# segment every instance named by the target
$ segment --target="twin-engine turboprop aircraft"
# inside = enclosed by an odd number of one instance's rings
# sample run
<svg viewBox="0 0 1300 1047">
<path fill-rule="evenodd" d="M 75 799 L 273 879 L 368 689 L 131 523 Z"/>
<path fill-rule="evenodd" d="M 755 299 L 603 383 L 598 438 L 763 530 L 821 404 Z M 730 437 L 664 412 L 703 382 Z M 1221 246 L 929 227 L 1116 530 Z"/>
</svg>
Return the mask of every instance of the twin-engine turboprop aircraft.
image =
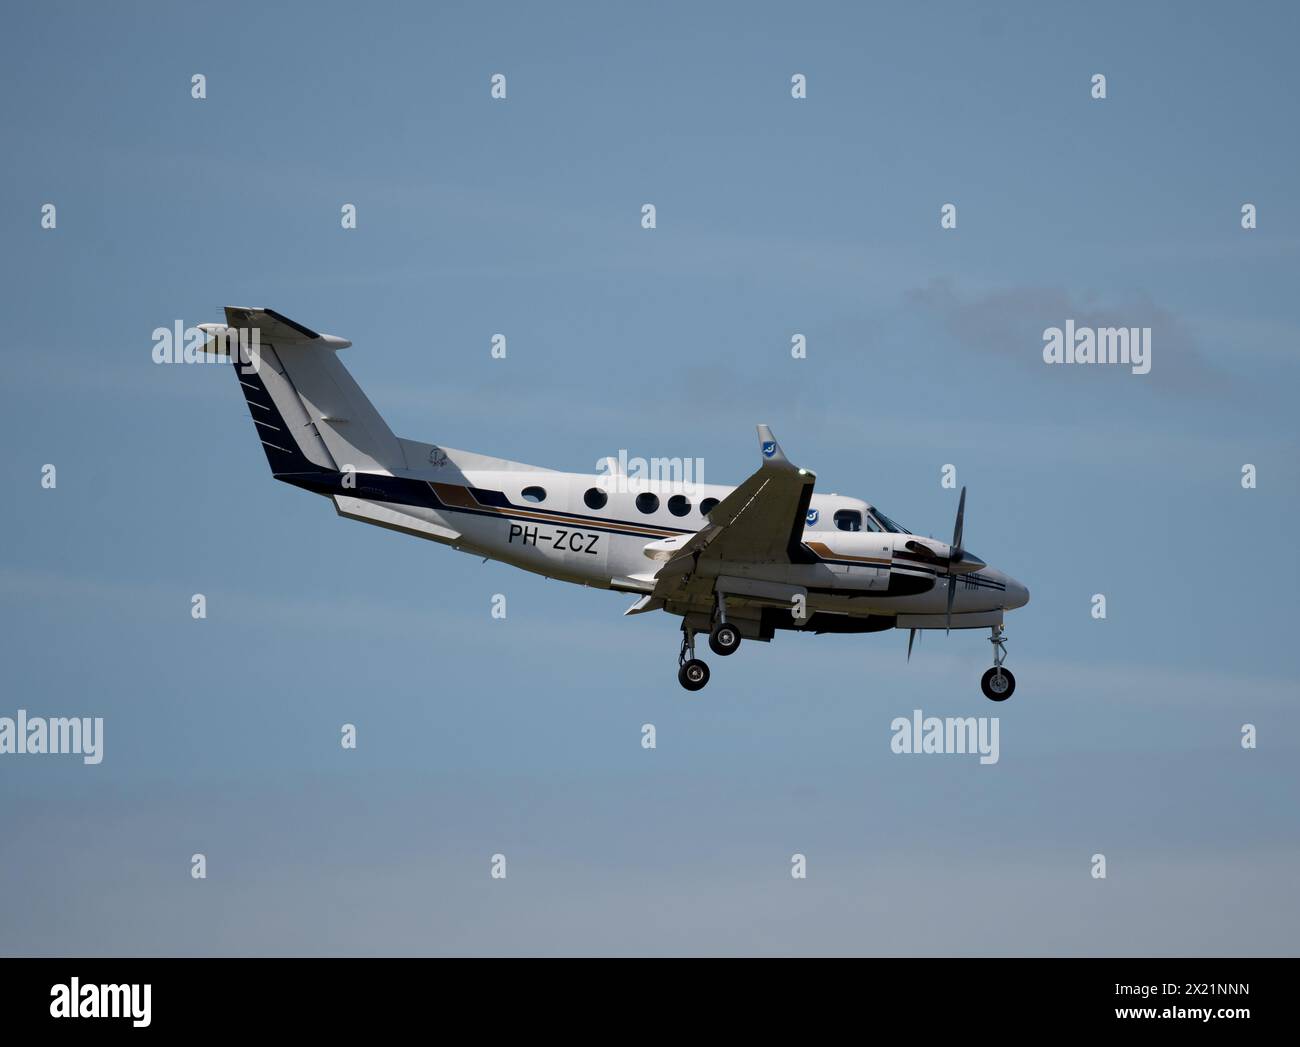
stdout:
<svg viewBox="0 0 1300 1047">
<path fill-rule="evenodd" d="M 227 324 L 203 324 L 209 352 L 229 353 L 274 478 L 330 498 L 339 515 L 421 537 L 561 580 L 634 594 L 639 599 L 625 614 L 664 610 L 683 619 L 678 679 L 687 690 L 699 690 L 709 681 L 709 666 L 695 656 L 695 636 L 703 632 L 716 655 L 734 654 L 743 639 L 767 641 L 780 629 L 844 633 L 909 629 L 908 656 L 919 629 L 990 628 L 995 662 L 980 681 L 984 695 L 997 702 L 1012 696 L 1016 680 L 1007 668 L 1003 614 L 1028 602 L 1027 588 L 962 548 L 965 489 L 961 493 L 952 543 L 915 536 L 863 500 L 814 494 L 815 475 L 791 463 L 766 425 L 758 426 L 761 467 L 737 488 L 566 473 L 395 436 L 335 354 L 352 343 L 310 330 L 271 310 L 226 307 Z"/>
</svg>

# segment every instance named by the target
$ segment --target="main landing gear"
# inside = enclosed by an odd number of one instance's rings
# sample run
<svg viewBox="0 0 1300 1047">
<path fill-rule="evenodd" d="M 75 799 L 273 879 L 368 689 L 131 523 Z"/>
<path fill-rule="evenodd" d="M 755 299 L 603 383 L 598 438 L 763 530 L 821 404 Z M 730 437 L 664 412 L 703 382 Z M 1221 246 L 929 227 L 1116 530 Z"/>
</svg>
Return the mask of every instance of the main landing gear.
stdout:
<svg viewBox="0 0 1300 1047">
<path fill-rule="evenodd" d="M 1015 678 L 1010 670 L 1003 668 L 1003 662 L 1006 656 L 1006 639 L 1002 625 L 991 626 L 990 640 L 994 648 L 994 666 L 985 672 L 981 679 L 981 688 L 985 696 L 993 701 L 999 702 L 1008 699 L 1014 692 L 1016 684 Z"/>
<path fill-rule="evenodd" d="M 711 632 L 709 638 L 709 645 L 712 651 L 720 656 L 728 656 L 737 650 L 741 641 L 741 635 L 735 627 L 728 623 L 717 623 Z"/>
<path fill-rule="evenodd" d="M 705 662 L 695 658 L 694 641 L 695 632 L 683 624 L 683 636 L 681 649 L 679 653 L 679 681 L 684 688 L 690 691 L 698 691 L 708 683 L 710 676 L 709 668 Z"/>
<path fill-rule="evenodd" d="M 696 691 L 702 689 L 708 682 L 710 675 L 707 664 L 695 657 L 694 640 L 696 630 L 689 627 L 684 620 L 682 628 L 683 634 L 682 646 L 679 655 L 679 681 L 686 690 Z M 739 629 L 726 620 L 725 596 L 719 592 L 715 612 L 715 623 L 709 633 L 709 647 L 718 656 L 728 656 L 734 653 L 740 645 L 742 637 Z"/>
<path fill-rule="evenodd" d="M 741 635 L 738 629 L 726 621 L 726 613 L 725 596 L 719 592 L 717 599 L 717 605 L 715 613 L 716 621 L 710 633 L 709 644 L 712 651 L 720 656 L 729 656 L 737 650 L 741 641 Z"/>
</svg>

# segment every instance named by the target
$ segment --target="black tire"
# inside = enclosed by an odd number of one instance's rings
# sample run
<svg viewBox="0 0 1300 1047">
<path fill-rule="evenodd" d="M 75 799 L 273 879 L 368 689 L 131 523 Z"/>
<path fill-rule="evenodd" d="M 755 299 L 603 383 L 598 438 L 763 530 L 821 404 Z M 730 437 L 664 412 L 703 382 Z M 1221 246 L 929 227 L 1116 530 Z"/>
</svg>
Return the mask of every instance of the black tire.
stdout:
<svg viewBox="0 0 1300 1047">
<path fill-rule="evenodd" d="M 684 663 L 679 670 L 679 681 L 683 687 L 689 691 L 697 691 L 701 689 L 709 682 L 710 672 L 706 663 L 698 659 L 691 659 Z"/>
<path fill-rule="evenodd" d="M 712 629 L 709 638 L 709 646 L 714 653 L 720 656 L 728 656 L 737 650 L 741 642 L 741 635 L 736 627 L 728 623 L 720 623 Z"/>
<path fill-rule="evenodd" d="M 1016 684 L 1015 678 L 1011 671 L 1005 668 L 993 667 L 986 671 L 981 678 L 981 688 L 985 696 L 989 699 L 996 702 L 1004 701 L 1013 695 Z M 1002 679 L 995 684 L 995 678 L 1000 675 Z"/>
</svg>

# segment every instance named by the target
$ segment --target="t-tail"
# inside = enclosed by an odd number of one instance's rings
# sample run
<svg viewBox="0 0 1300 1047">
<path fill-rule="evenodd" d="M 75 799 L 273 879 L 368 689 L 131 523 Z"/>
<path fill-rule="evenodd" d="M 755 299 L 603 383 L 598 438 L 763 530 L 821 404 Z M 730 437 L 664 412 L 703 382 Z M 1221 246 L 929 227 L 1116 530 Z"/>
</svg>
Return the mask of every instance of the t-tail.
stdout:
<svg viewBox="0 0 1300 1047">
<path fill-rule="evenodd" d="M 201 324 L 209 336 L 207 349 L 230 357 L 255 429 L 273 475 L 287 482 L 323 492 L 337 488 L 337 477 L 346 472 L 391 474 L 407 471 L 404 448 L 335 353 L 352 345 L 349 341 L 312 330 L 270 309 L 226 307 L 226 324 Z"/>
</svg>

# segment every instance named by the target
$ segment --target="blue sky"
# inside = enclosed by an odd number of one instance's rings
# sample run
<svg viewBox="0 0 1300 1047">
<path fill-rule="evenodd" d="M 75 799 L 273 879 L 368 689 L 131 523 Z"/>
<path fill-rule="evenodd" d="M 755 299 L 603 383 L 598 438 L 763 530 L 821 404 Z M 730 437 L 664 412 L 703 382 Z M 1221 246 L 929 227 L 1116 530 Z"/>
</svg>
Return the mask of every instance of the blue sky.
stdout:
<svg viewBox="0 0 1300 1047">
<path fill-rule="evenodd" d="M 265 5 L 59 4 L 11 10 L 3 37 L 1 272 L 7 292 L 0 606 L 7 684 L 0 714 L 104 716 L 105 761 L 0 756 L 0 888 L 2 953 L 638 953 L 1133 954 L 1296 952 L 1297 771 L 1297 278 L 1295 10 L 1287 5 L 925 5 Z M 824 490 L 867 498 L 914 531 L 947 536 L 957 500 L 938 480 L 948 462 L 968 489 L 966 545 L 1028 584 L 1033 602 L 1007 619 L 1016 697 L 996 708 L 978 694 L 986 634 L 927 635 L 907 665 L 904 633 L 749 643 L 695 696 L 675 682 L 676 621 L 621 615 L 629 598 L 573 588 L 335 517 L 327 502 L 272 482 L 227 368 L 153 365 L 152 329 L 219 319 L 224 304 L 262 305 L 354 342 L 344 360 L 398 434 L 565 469 L 588 470 L 605 454 L 703 456 L 710 482 L 739 482 L 756 466 L 754 423 L 766 422 Z M 1041 330 L 1067 320 L 1152 326 L 1153 371 L 1044 366 Z M 912 711 L 1001 717 L 1001 761 L 892 755 L 889 723 Z M 338 746 L 342 722 L 358 724 L 357 751 Z M 207 854 L 209 879 L 189 878 L 191 853 Z M 487 877 L 494 852 L 508 855 L 507 881 Z M 789 878 L 792 853 L 808 855 L 808 880 Z M 939 229 L 942 204 L 958 205 L 958 228 Z M 495 332 L 508 335 L 507 360 L 488 357 Z M 808 359 L 789 358 L 793 333 L 808 336 Z M 208 596 L 208 619 L 189 618 L 194 592 Z M 507 75 L 507 101 L 488 97 L 495 72 Z M 357 205 L 358 229 L 340 229 L 342 204 Z M 1107 594 L 1108 619 L 1090 618 L 1092 594 Z M 1258 726 L 1259 749 L 1240 749 L 1245 722 Z M 58 489 L 40 488 L 42 464 L 58 466 Z M 1258 489 L 1241 489 L 1242 464 L 1258 466 Z M 808 99 L 789 97 L 795 72 L 808 76 Z M 1107 854 L 1107 881 L 1088 875 L 1096 852 Z M 1095 72 L 1108 76 L 1108 98 L 1089 98 Z M 1244 202 L 1258 207 L 1258 229 L 1240 228 Z M 659 731 L 655 752 L 638 745 L 645 722 Z M 506 621 L 489 617 L 495 593 L 509 598 Z M 207 99 L 190 98 L 192 74 L 207 76 Z"/>
</svg>

